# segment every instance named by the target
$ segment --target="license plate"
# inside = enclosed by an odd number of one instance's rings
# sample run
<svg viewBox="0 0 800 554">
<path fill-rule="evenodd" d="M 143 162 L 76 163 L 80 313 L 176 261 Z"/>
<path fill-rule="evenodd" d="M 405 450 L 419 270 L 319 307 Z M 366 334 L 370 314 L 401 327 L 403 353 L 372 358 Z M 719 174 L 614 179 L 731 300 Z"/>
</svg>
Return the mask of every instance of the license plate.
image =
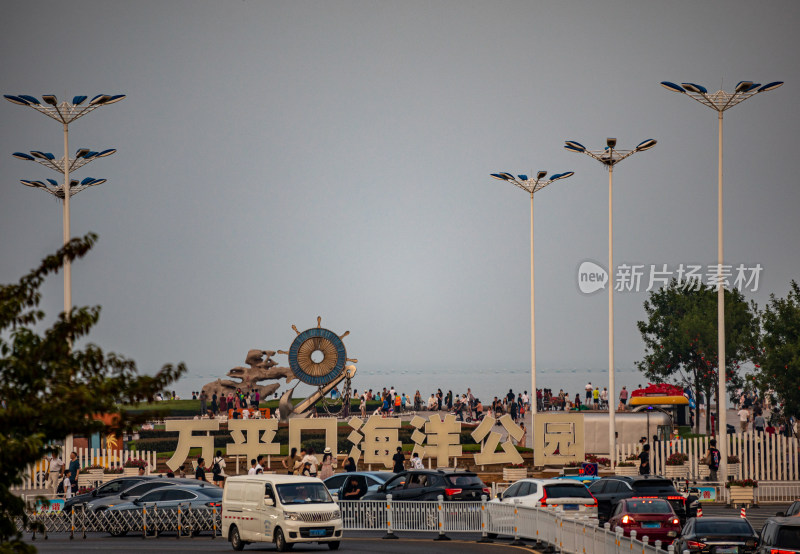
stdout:
<svg viewBox="0 0 800 554">
<path fill-rule="evenodd" d="M 579 506 L 575 504 L 566 504 L 568 505 L 564 505 L 564 510 L 570 510 L 574 511 L 579 509 Z"/>
<path fill-rule="evenodd" d="M 717 546 L 714 550 L 714 554 L 738 554 L 739 550 L 737 546 L 726 546 L 728 547 Z"/>
<path fill-rule="evenodd" d="M 314 537 L 326 536 L 325 535 L 327 530 L 323 529 L 311 529 L 309 532 L 309 536 Z"/>
<path fill-rule="evenodd" d="M 642 525 L 643 528 L 660 528 L 660 523 L 656 522 L 644 522 Z"/>
</svg>

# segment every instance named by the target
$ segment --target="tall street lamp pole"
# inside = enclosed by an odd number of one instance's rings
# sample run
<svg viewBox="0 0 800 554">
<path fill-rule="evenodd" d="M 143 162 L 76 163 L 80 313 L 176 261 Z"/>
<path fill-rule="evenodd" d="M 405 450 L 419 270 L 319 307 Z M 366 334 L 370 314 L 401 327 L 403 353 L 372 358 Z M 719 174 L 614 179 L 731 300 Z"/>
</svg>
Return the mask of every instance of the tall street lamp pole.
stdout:
<svg viewBox="0 0 800 554">
<path fill-rule="evenodd" d="M 509 173 L 501 173 L 491 174 L 493 178 L 509 182 L 528 193 L 530 197 L 530 241 L 531 291 L 531 394 L 530 399 L 531 411 L 534 415 L 537 411 L 536 366 L 535 327 L 535 296 L 534 273 L 534 213 L 533 204 L 534 194 L 554 182 L 572 176 L 574 172 L 565 172 L 553 175 L 547 180 L 547 171 L 539 171 L 535 178 L 530 178 L 526 175 L 515 176 Z"/>
<path fill-rule="evenodd" d="M 721 457 L 719 470 L 723 480 L 727 480 L 727 410 L 725 332 L 724 308 L 723 254 L 723 112 L 759 93 L 773 90 L 781 86 L 784 82 L 773 82 L 763 85 L 749 81 L 740 81 L 732 94 L 721 90 L 710 94 L 705 87 L 692 83 L 683 83 L 679 85 L 665 80 L 660 84 L 668 90 L 681 93 L 716 111 L 718 115 L 718 259 L 717 269 L 718 329 L 718 390 L 717 417 L 719 438 L 718 447 Z"/>
<path fill-rule="evenodd" d="M 613 272 L 613 169 L 616 164 L 638 152 L 648 150 L 656 144 L 656 140 L 650 139 L 643 141 L 632 150 L 616 150 L 616 138 L 608 138 L 606 148 L 602 150 L 587 150 L 585 146 L 575 141 L 565 141 L 565 148 L 571 151 L 585 154 L 607 166 L 609 177 L 608 193 L 609 199 L 608 205 L 609 215 L 608 235 L 609 239 L 608 260 L 608 271 L 610 275 L 608 287 L 608 326 L 609 330 L 608 341 L 609 376 L 609 457 L 613 468 L 616 464 L 615 449 L 616 440 L 615 411 L 615 401 L 614 337 Z"/>
<path fill-rule="evenodd" d="M 69 124 L 99 107 L 115 103 L 123 99 L 126 95 L 97 95 L 86 104 L 87 96 L 75 96 L 71 102 L 64 101 L 59 103 L 54 95 L 43 95 L 41 100 L 29 95 L 3 95 L 7 100 L 15 104 L 29 107 L 61 123 L 63 127 L 64 157 L 57 160 L 53 154 L 33 150 L 30 154 L 17 152 L 13 155 L 19 159 L 37 162 L 63 175 L 63 181 L 61 185 L 54 180 L 47 178 L 47 183 L 40 181 L 21 180 L 22 184 L 47 191 L 47 192 L 63 200 L 63 240 L 65 245 L 70 239 L 70 197 L 90 186 L 97 186 L 106 180 L 87 178 L 80 181 L 70 179 L 70 172 L 77 169 L 98 158 L 113 154 L 116 150 L 110 149 L 99 152 L 82 149 L 78 150 L 74 158 L 69 158 Z M 64 307 L 65 317 L 69 318 L 72 306 L 71 295 L 71 268 L 69 260 L 64 258 Z"/>
</svg>

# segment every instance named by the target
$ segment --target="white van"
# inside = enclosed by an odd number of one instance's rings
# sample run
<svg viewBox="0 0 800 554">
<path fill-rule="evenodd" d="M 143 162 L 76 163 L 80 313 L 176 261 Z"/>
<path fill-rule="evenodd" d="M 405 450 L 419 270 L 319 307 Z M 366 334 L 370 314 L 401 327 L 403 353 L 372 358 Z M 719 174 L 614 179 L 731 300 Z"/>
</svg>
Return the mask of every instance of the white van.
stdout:
<svg viewBox="0 0 800 554">
<path fill-rule="evenodd" d="M 316 478 L 289 475 L 264 474 L 253 476 L 238 476 L 228 477 L 225 483 L 222 505 L 222 532 L 224 537 L 231 542 L 233 549 L 239 551 L 249 542 L 274 542 L 279 551 L 288 551 L 294 543 L 303 542 L 327 543 L 331 550 L 339 549 L 342 533 L 342 521 L 340 509 L 331 497 L 324 483 Z"/>
</svg>

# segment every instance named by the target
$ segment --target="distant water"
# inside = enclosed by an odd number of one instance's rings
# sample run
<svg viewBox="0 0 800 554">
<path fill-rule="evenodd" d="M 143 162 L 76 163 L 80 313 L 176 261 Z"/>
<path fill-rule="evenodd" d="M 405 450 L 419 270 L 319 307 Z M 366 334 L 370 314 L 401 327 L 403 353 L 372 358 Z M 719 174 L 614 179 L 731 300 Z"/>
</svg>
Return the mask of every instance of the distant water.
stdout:
<svg viewBox="0 0 800 554">
<path fill-rule="evenodd" d="M 530 368 L 521 368 L 489 370 L 432 369 L 428 370 L 416 369 L 370 370 L 360 366 L 352 386 L 360 391 L 367 389 L 378 391 L 385 387 L 393 387 L 400 392 L 413 395 L 417 389 L 426 398 L 440 387 L 446 395 L 448 390 L 458 393 L 466 392 L 468 386 L 474 394 L 484 402 L 490 402 L 494 396 L 500 396 L 512 389 L 515 394 L 531 388 Z M 601 389 L 608 386 L 608 369 L 541 369 L 537 368 L 537 388 L 551 388 L 556 395 L 561 388 L 573 398 L 577 392 L 584 398 L 584 388 L 588 381 Z M 191 398 L 192 390 L 199 391 L 202 386 L 223 376 L 204 375 L 200 376 L 190 374 L 175 384 L 174 389 L 183 398 Z M 615 372 L 615 388 L 619 391 L 625 385 L 630 391 L 648 382 L 638 370 L 631 368 L 617 368 Z M 314 391 L 312 387 L 301 383 L 294 396 L 305 396 Z M 280 391 L 285 390 L 285 384 Z"/>
</svg>

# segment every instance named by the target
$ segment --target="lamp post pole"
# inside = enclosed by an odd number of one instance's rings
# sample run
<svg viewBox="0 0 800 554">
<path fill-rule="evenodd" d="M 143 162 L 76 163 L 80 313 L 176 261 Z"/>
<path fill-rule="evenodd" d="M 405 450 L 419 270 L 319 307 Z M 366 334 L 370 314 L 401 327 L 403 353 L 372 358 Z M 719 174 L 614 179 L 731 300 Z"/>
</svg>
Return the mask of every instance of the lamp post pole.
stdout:
<svg viewBox="0 0 800 554">
<path fill-rule="evenodd" d="M 717 288 L 718 308 L 717 312 L 718 328 L 718 386 L 717 417 L 719 438 L 717 445 L 720 455 L 719 473 L 723 481 L 727 480 L 727 456 L 728 452 L 727 429 L 727 380 L 725 338 L 724 295 L 725 285 L 723 278 L 724 244 L 723 239 L 723 113 L 728 109 L 759 93 L 773 90 L 781 86 L 783 82 L 773 82 L 763 85 L 749 81 L 740 81 L 732 94 L 721 90 L 711 94 L 704 86 L 693 83 L 684 83 L 680 85 L 664 80 L 661 85 L 668 90 L 681 93 L 718 112 L 718 199 Z"/>
<path fill-rule="evenodd" d="M 609 396 L 609 455 L 612 469 L 616 466 L 615 445 L 616 445 L 615 404 L 614 331 L 613 277 L 614 273 L 613 266 L 613 169 L 616 164 L 638 152 L 648 150 L 656 144 L 655 139 L 649 139 L 642 142 L 632 150 L 616 150 L 616 138 L 608 138 L 606 149 L 592 151 L 576 141 L 566 141 L 565 148 L 571 151 L 585 154 L 598 161 L 607 167 L 609 175 L 608 196 L 609 215 L 608 233 L 609 237 L 608 260 L 608 271 L 610 276 L 608 286 L 608 324 Z"/>
<path fill-rule="evenodd" d="M 573 176 L 574 172 L 565 172 L 553 175 L 548 180 L 546 171 L 539 171 L 535 178 L 530 178 L 526 175 L 515 175 L 504 172 L 490 175 L 497 179 L 509 182 L 528 193 L 530 197 L 530 237 L 531 297 L 531 392 L 530 401 L 532 415 L 537 412 L 536 364 L 535 327 L 535 282 L 534 259 L 534 194 L 555 181 Z"/>
<path fill-rule="evenodd" d="M 117 151 L 113 149 L 96 152 L 85 149 L 79 150 L 74 158 L 69 158 L 69 124 L 77 119 L 101 106 L 113 104 L 123 99 L 126 95 L 98 95 L 85 104 L 87 96 L 75 96 L 71 102 L 64 101 L 59 103 L 54 95 L 42 95 L 42 101 L 30 95 L 3 95 L 7 100 L 15 104 L 29 107 L 61 123 L 63 127 L 64 156 L 62 160 L 56 160 L 52 154 L 36 151 L 29 153 L 14 153 L 14 157 L 39 163 L 63 175 L 63 182 L 60 186 L 55 181 L 48 179 L 49 184 L 39 181 L 22 180 L 22 184 L 43 190 L 63 200 L 63 241 L 66 245 L 70 239 L 70 200 L 71 196 L 90 186 L 95 186 L 105 182 L 105 179 L 86 178 L 81 182 L 70 180 L 70 172 L 98 158 L 113 154 Z M 72 307 L 71 290 L 71 265 L 69 259 L 64 257 L 64 307 L 65 317 L 69 319 Z"/>
</svg>

